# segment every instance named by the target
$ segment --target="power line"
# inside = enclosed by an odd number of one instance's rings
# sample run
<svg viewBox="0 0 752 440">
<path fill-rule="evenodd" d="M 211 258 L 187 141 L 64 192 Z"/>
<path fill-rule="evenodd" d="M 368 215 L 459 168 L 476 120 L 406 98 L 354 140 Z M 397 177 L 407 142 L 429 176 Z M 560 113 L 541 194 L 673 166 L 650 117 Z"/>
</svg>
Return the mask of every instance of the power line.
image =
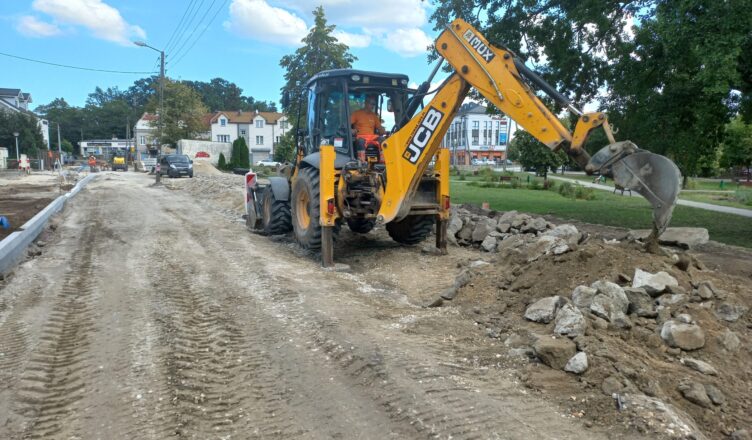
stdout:
<svg viewBox="0 0 752 440">
<path fill-rule="evenodd" d="M 209 12 L 215 4 L 216 0 L 212 0 L 212 1 L 208 8 L 204 12 L 202 16 L 191 31 L 187 38 L 184 40 L 182 45 L 173 53 L 173 57 L 177 57 L 180 52 L 186 44 L 193 36 L 197 28 L 199 28 L 203 22 Z"/>
<path fill-rule="evenodd" d="M 59 67 L 79 70 L 99 72 L 107 73 L 128 74 L 152 74 L 157 72 L 151 71 L 124 71 L 92 68 L 68 65 L 39 60 L 23 57 L 2 52 L 0 52 L 0 55 L 27 61 Z"/>
<path fill-rule="evenodd" d="M 186 34 L 187 31 L 191 26 L 198 13 L 204 5 L 205 0 L 201 0 L 195 3 L 196 7 L 188 21 L 185 24 L 179 34 L 173 42 L 171 48 L 165 48 L 165 52 L 172 52 L 178 45 Z"/>
<path fill-rule="evenodd" d="M 228 0 L 224 0 L 220 7 L 216 10 L 214 14 L 210 20 L 201 32 L 185 52 L 173 63 L 171 67 L 173 67 L 179 63 L 187 53 L 191 52 L 190 51 L 201 38 L 208 28 L 213 22 L 221 10 L 223 10 L 225 5 L 227 4 Z"/>
<path fill-rule="evenodd" d="M 168 47 L 177 33 L 177 32 L 183 23 L 185 18 L 187 14 L 192 8 L 192 6 L 196 0 L 190 0 L 190 1 L 177 25 L 173 31 L 173 32 L 167 42 L 163 47 L 166 48 Z"/>
</svg>

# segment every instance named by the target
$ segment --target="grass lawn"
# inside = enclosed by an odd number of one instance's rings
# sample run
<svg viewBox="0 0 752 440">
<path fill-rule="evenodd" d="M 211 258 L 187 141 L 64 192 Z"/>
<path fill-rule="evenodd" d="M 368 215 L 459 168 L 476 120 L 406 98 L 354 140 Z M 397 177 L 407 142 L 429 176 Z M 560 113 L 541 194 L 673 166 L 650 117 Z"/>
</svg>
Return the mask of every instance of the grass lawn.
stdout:
<svg viewBox="0 0 752 440">
<path fill-rule="evenodd" d="M 504 211 L 513 210 L 539 214 L 549 214 L 564 219 L 572 219 L 589 223 L 628 228 L 651 229 L 652 209 L 647 201 L 640 197 L 624 197 L 601 191 L 595 191 L 596 199 L 587 201 L 566 198 L 553 191 L 499 188 L 484 188 L 469 186 L 465 183 L 452 181 L 451 186 L 452 203 L 475 203 L 489 202 L 492 209 Z M 711 239 L 724 243 L 752 248 L 752 219 L 740 216 L 681 206 L 676 206 L 671 226 L 703 227 L 708 229 Z"/>
<path fill-rule="evenodd" d="M 692 192 L 682 192 L 680 195 L 680 199 L 684 199 L 694 201 L 732 207 L 752 210 L 752 205 L 743 204 L 733 199 L 734 193 L 714 193 Z"/>
</svg>

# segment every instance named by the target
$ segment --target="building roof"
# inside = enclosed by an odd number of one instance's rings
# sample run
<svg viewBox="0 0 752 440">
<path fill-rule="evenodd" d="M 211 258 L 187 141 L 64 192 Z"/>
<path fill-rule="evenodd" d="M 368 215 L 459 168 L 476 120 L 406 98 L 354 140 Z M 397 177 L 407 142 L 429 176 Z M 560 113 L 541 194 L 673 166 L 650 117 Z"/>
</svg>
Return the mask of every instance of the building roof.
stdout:
<svg viewBox="0 0 752 440">
<path fill-rule="evenodd" d="M 211 115 L 210 123 L 215 123 L 220 115 L 224 115 L 230 123 L 243 124 L 250 124 L 257 116 L 261 116 L 268 124 L 276 124 L 278 120 L 285 116 L 285 113 L 272 112 L 242 111 L 217 111 Z"/>
<path fill-rule="evenodd" d="M 0 96 L 11 96 L 15 97 L 19 96 L 20 93 L 21 95 L 21 90 L 19 89 L 5 88 L 0 88 Z"/>
<path fill-rule="evenodd" d="M 32 102 L 31 96 L 30 93 L 21 93 L 21 96 L 23 100 L 30 102 Z"/>
<path fill-rule="evenodd" d="M 142 115 L 141 120 L 150 121 L 154 121 L 158 120 L 158 115 L 156 114 L 146 113 L 146 112 Z"/>
</svg>

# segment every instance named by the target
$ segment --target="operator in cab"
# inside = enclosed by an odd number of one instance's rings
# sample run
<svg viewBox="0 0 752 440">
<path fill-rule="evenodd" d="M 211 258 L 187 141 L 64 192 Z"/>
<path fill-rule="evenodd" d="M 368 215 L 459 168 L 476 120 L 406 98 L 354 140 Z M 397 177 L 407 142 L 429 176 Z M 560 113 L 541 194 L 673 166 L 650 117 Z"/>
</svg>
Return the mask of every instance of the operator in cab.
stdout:
<svg viewBox="0 0 752 440">
<path fill-rule="evenodd" d="M 377 100 L 376 96 L 370 95 L 365 98 L 364 108 L 363 108 L 352 113 L 351 118 L 351 124 L 357 135 L 368 135 L 383 134 L 384 130 L 378 114 L 374 112 Z"/>
</svg>

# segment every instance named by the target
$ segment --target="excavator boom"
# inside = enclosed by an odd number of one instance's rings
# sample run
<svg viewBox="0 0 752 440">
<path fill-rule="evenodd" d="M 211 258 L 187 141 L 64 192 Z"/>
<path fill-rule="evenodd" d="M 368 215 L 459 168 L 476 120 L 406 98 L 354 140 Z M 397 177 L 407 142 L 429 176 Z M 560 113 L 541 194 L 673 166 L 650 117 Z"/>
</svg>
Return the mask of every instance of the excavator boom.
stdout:
<svg viewBox="0 0 752 440">
<path fill-rule="evenodd" d="M 561 148 L 589 174 L 599 174 L 614 178 L 615 184 L 641 193 L 653 206 L 654 229 L 651 239 L 655 240 L 667 226 L 678 196 L 680 177 L 677 166 L 666 158 L 638 148 L 629 141 L 616 143 L 605 114 L 600 112 L 583 113 L 566 98 L 529 69 L 510 51 L 492 46 L 472 25 L 457 18 L 439 35 L 435 45 L 438 52 L 453 68 L 454 72 L 438 89 L 435 96 L 423 109 L 383 143 L 387 174 L 387 183 L 379 213 L 379 220 L 387 222 L 405 217 L 410 211 L 412 197 L 429 163 L 438 152 L 441 141 L 460 105 L 470 89 L 474 88 L 492 104 L 550 149 L 557 150 Z M 531 84 L 579 117 L 573 133 L 543 104 Z M 605 130 L 610 143 L 592 158 L 583 148 L 588 135 L 599 126 Z"/>
</svg>

